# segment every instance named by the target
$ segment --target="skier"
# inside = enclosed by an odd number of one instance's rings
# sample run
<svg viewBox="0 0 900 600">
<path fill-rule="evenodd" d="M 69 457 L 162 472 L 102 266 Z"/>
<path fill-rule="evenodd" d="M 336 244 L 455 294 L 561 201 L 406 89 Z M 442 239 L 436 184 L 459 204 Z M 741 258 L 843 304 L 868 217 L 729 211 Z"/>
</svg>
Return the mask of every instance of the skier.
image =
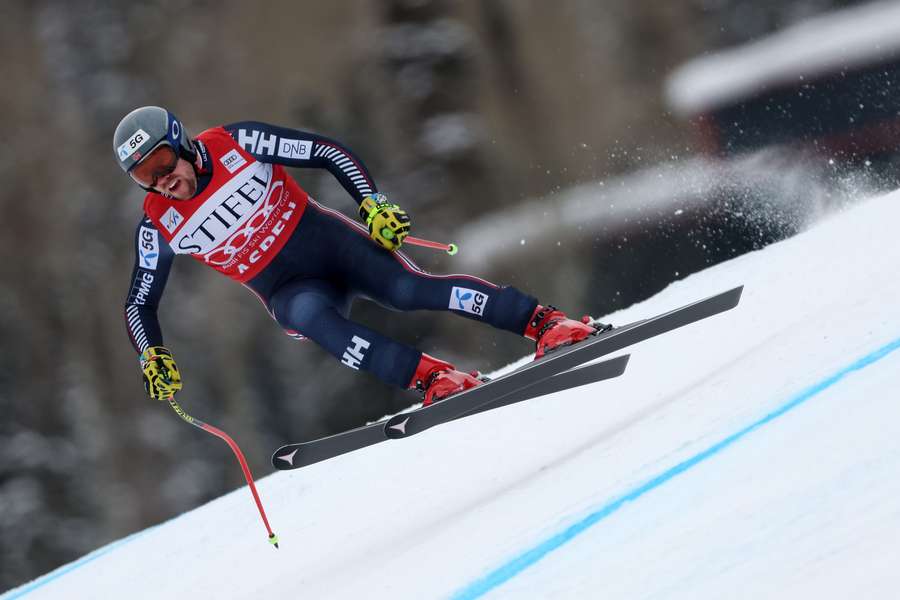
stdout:
<svg viewBox="0 0 900 600">
<path fill-rule="evenodd" d="M 369 371 L 390 385 L 421 391 L 425 405 L 481 384 L 476 372 L 460 372 L 451 364 L 406 346 L 348 319 L 352 300 L 363 296 L 393 310 L 447 310 L 536 341 L 536 356 L 585 339 L 599 327 L 567 318 L 564 313 L 510 286 L 500 286 L 470 275 L 432 275 L 421 270 L 399 250 L 411 227 L 407 213 L 379 192 L 363 163 L 343 144 L 316 134 L 249 121 L 211 128 L 192 139 L 180 121 L 164 108 L 148 106 L 134 110 L 122 119 L 114 133 L 113 148 L 120 167 L 146 192 L 142 219 L 137 227 L 135 241 L 137 253 L 124 314 L 132 343 L 139 354 L 145 387 L 151 398 L 166 400 L 182 388 L 182 378 L 171 352 L 164 346 L 157 310 L 175 254 L 188 254 L 251 289 L 289 336 L 311 339 L 350 368 Z M 326 168 L 356 201 L 364 226 L 310 198 L 283 167 Z"/>
</svg>

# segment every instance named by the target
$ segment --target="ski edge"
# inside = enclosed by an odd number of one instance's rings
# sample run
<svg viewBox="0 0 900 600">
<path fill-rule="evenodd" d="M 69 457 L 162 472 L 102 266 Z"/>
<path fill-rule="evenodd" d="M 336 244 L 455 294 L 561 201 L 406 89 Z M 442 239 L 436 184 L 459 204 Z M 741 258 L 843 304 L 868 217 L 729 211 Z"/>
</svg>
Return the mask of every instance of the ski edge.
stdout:
<svg viewBox="0 0 900 600">
<path fill-rule="evenodd" d="M 559 392 L 578 388 L 621 376 L 625 372 L 631 356 L 627 354 L 600 362 L 574 368 L 508 394 L 494 402 L 489 402 L 474 409 L 456 418 L 455 420 L 475 415 L 480 413 Z M 524 395 L 519 397 L 520 392 Z"/>
</svg>

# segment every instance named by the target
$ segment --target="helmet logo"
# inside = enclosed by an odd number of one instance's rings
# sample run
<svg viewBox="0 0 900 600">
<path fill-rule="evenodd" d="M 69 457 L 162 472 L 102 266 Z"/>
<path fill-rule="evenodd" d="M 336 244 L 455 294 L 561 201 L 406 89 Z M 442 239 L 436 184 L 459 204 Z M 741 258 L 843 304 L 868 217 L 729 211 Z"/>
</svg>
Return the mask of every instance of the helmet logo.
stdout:
<svg viewBox="0 0 900 600">
<path fill-rule="evenodd" d="M 125 161 L 134 154 L 145 143 L 150 140 L 150 136 L 142 129 L 138 129 L 132 136 L 117 148 L 117 152 L 120 160 Z"/>
<path fill-rule="evenodd" d="M 171 133 L 173 140 L 178 140 L 181 132 L 180 124 L 177 120 L 173 120 L 171 127 Z"/>
</svg>

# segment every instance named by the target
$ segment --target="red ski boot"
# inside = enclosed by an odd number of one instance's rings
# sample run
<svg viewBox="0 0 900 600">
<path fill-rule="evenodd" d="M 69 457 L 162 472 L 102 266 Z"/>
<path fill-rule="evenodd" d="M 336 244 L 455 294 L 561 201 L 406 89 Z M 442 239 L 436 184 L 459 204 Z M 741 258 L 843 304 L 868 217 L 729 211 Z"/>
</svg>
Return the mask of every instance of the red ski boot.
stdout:
<svg viewBox="0 0 900 600">
<path fill-rule="evenodd" d="M 422 357 L 408 388 L 424 392 L 423 406 L 427 406 L 454 394 L 459 393 L 483 383 L 478 377 L 478 372 L 474 371 L 469 374 L 455 370 L 454 366 L 423 353 Z"/>
<path fill-rule="evenodd" d="M 551 352 L 559 348 L 579 342 L 594 334 L 610 330 L 613 326 L 600 323 L 586 316 L 579 322 L 569 318 L 561 311 L 552 306 L 546 306 L 538 305 L 527 326 L 524 335 L 525 337 L 536 341 L 536 359 L 543 357 L 546 353 Z"/>
</svg>

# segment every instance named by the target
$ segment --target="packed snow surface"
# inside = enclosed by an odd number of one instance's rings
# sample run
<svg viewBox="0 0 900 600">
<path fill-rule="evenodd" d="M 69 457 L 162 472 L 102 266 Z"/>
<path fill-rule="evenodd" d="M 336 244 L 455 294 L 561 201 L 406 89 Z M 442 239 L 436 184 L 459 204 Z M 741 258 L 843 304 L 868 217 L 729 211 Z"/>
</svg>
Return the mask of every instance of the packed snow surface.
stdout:
<svg viewBox="0 0 900 600">
<path fill-rule="evenodd" d="M 691 276 L 649 300 L 607 317 L 619 324 L 656 314 L 741 284 L 747 286 L 737 309 L 629 348 L 631 362 L 623 377 L 447 424 L 408 439 L 385 443 L 310 467 L 263 478 L 258 486 L 282 549 L 271 548 L 246 487 L 179 517 L 120 541 L 6 594 L 3 599 L 147 598 L 332 598 L 630 598 L 895 598 L 900 587 L 900 401 L 899 243 L 900 193 L 870 200 L 825 220 L 803 234 Z M 234 460 L 222 443 L 222 461 Z"/>
</svg>

